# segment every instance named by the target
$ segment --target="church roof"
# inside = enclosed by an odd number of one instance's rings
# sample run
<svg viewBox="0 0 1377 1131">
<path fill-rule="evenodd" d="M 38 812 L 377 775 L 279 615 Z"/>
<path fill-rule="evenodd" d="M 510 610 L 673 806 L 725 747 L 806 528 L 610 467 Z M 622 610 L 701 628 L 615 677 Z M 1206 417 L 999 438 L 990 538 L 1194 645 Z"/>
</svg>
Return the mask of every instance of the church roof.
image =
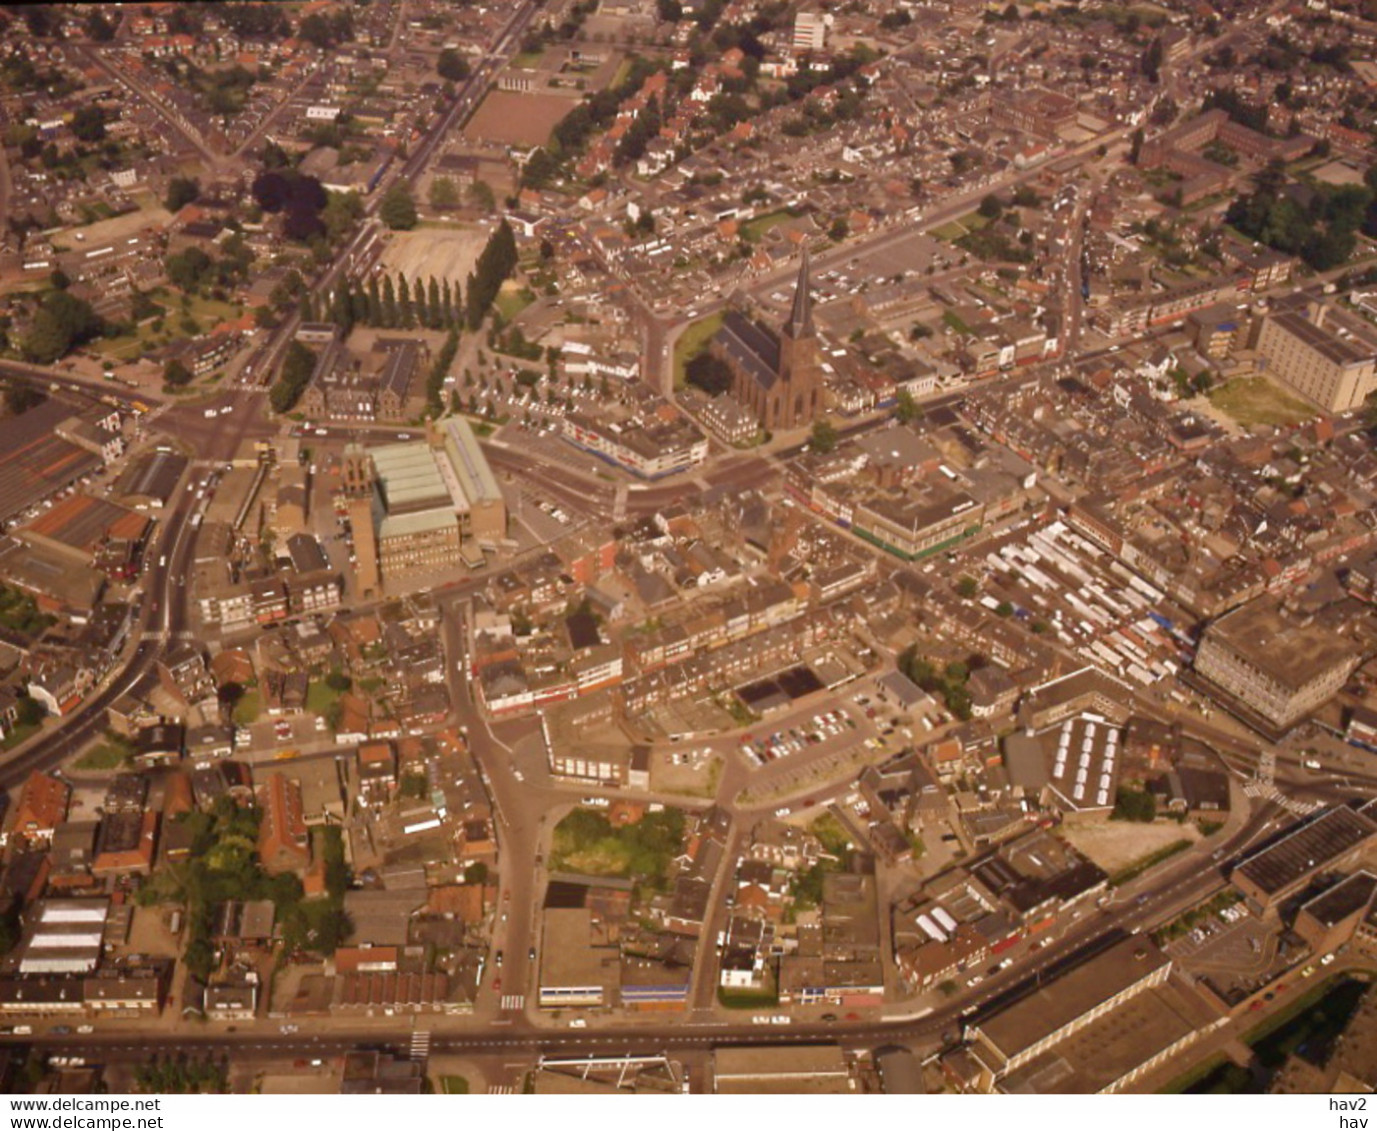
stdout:
<svg viewBox="0 0 1377 1131">
<path fill-rule="evenodd" d="M 809 255 L 806 243 L 803 248 L 799 272 L 790 316 L 785 325 L 785 333 L 795 339 L 811 335 L 814 331 L 812 322 L 809 277 Z"/>
<path fill-rule="evenodd" d="M 725 315 L 722 327 L 716 336 L 716 341 L 728 358 L 730 364 L 746 373 L 763 388 L 770 388 L 778 378 L 779 364 L 779 339 L 769 329 L 748 319 L 738 311 L 729 310 Z"/>
</svg>

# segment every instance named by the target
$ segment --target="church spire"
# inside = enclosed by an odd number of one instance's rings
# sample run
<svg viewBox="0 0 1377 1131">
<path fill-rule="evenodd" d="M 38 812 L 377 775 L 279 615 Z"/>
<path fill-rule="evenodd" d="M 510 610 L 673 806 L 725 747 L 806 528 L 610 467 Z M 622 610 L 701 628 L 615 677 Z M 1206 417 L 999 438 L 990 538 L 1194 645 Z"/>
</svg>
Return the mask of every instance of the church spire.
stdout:
<svg viewBox="0 0 1377 1131">
<path fill-rule="evenodd" d="M 809 252 L 806 244 L 803 245 L 802 256 L 791 313 L 785 328 L 787 335 L 796 339 L 813 335 L 813 329 L 809 288 Z"/>
</svg>

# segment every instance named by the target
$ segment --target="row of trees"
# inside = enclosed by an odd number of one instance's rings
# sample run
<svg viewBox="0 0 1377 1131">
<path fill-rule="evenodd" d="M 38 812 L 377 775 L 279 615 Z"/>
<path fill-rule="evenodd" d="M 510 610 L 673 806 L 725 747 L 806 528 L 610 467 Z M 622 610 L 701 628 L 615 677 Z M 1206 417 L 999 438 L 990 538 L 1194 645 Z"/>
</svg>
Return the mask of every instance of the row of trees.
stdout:
<svg viewBox="0 0 1377 1131">
<path fill-rule="evenodd" d="M 543 188 L 559 174 L 566 160 L 581 151 L 592 137 L 610 127 L 622 102 L 636 92 L 650 75 L 662 68 L 657 64 L 636 56 L 632 61 L 627 76 L 617 85 L 599 92 L 586 101 L 580 103 L 552 129 L 550 139 L 545 146 L 534 150 L 523 169 L 522 182 L 524 187 Z"/>
<path fill-rule="evenodd" d="M 366 282 L 351 278 L 338 287 L 330 303 L 323 303 L 317 296 L 304 294 L 298 299 L 300 315 L 304 321 L 333 321 L 347 334 L 356 324 L 391 329 L 444 329 L 458 327 L 463 313 L 461 292 L 446 279 L 440 282 L 432 275 L 427 283 L 408 281 L 406 276 L 375 275 Z M 278 297 L 278 289 L 274 288 L 273 297 Z"/>
<path fill-rule="evenodd" d="M 442 176 L 432 180 L 429 192 L 429 201 L 433 208 L 457 208 L 462 202 L 466 202 L 470 207 L 485 213 L 491 212 L 496 204 L 495 195 L 490 185 L 481 180 L 475 180 L 469 184 L 462 194 L 456 181 L 450 177 Z"/>
<path fill-rule="evenodd" d="M 514 234 L 507 220 L 503 219 L 488 241 L 478 260 L 474 272 L 470 273 L 465 291 L 467 323 L 470 329 L 476 330 L 499 293 L 502 285 L 511 276 L 517 265 L 518 257 Z"/>
<path fill-rule="evenodd" d="M 459 332 L 457 328 L 451 328 L 441 349 L 437 355 L 427 380 L 426 390 L 428 407 L 432 415 L 439 416 L 443 410 L 443 392 L 445 379 L 455 359 L 459 345 Z"/>
<path fill-rule="evenodd" d="M 279 376 L 271 388 L 269 395 L 270 404 L 275 412 L 284 413 L 291 410 L 304 392 L 314 371 L 316 361 L 314 353 L 302 343 L 293 341 L 287 349 Z"/>
</svg>

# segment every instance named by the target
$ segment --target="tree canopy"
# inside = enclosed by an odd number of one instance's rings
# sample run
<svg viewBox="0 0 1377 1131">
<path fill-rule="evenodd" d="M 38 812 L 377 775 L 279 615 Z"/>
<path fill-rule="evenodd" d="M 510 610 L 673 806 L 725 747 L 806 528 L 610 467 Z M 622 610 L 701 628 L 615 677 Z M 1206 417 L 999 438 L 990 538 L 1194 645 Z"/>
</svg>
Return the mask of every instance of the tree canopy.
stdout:
<svg viewBox="0 0 1377 1131">
<path fill-rule="evenodd" d="M 821 419 L 814 422 L 810 436 L 809 444 L 812 451 L 824 454 L 834 451 L 839 441 L 838 433 L 835 427 L 829 420 Z"/>
<path fill-rule="evenodd" d="M 200 197 L 201 187 L 197 178 L 175 177 L 169 181 L 165 205 L 168 211 L 175 213 L 187 204 L 194 202 Z"/>
<path fill-rule="evenodd" d="M 511 274 L 517 263 L 517 252 L 514 234 L 507 220 L 503 219 L 488 241 L 465 288 L 467 322 L 470 329 L 477 329 L 500 290 L 502 284 Z"/>
<path fill-rule="evenodd" d="M 1365 184 L 1343 185 L 1287 186 L 1284 171 L 1270 166 L 1255 177 L 1256 190 L 1237 199 L 1226 212 L 1226 221 L 1245 235 L 1287 254 L 1297 255 L 1314 270 L 1323 271 L 1342 265 L 1354 252 L 1360 227 L 1370 235 L 1377 234 L 1377 214 L 1373 190 Z"/>
<path fill-rule="evenodd" d="M 49 364 L 63 357 L 73 346 L 81 344 L 98 335 L 104 328 L 103 321 L 86 300 L 77 298 L 66 291 L 58 290 L 50 293 L 43 301 L 23 342 L 23 351 L 27 360 L 41 364 Z"/>
<path fill-rule="evenodd" d="M 255 179 L 251 190 L 255 201 L 267 213 L 285 212 L 284 233 L 288 238 L 305 241 L 326 231 L 320 215 L 328 203 L 328 195 L 318 179 L 285 169 L 264 172 Z"/>
<path fill-rule="evenodd" d="M 418 218 L 415 201 L 407 187 L 399 183 L 392 186 L 384 196 L 380 205 L 378 215 L 388 227 L 394 230 L 410 230 L 415 227 Z"/>
<path fill-rule="evenodd" d="M 467 80 L 471 74 L 471 68 L 468 62 L 460 52 L 453 48 L 446 48 L 441 51 L 437 60 L 436 71 L 442 77 L 450 81 L 459 82 Z"/>
<path fill-rule="evenodd" d="M 293 341 L 287 350 L 279 376 L 270 391 L 269 400 L 274 411 L 284 413 L 293 408 L 308 385 L 315 366 L 315 356 L 311 350 L 300 342 Z"/>
</svg>

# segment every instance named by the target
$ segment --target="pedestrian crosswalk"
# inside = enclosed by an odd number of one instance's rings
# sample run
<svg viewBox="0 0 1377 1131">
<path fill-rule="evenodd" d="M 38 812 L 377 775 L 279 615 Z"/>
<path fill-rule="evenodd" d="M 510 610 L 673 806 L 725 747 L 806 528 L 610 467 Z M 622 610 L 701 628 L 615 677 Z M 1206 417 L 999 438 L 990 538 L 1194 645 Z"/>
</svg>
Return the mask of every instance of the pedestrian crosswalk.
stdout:
<svg viewBox="0 0 1377 1131">
<path fill-rule="evenodd" d="M 431 1035 L 429 1030 L 417 1030 L 413 1031 L 410 1047 L 410 1060 L 423 1063 L 428 1059 L 431 1043 Z"/>
<path fill-rule="evenodd" d="M 1243 791 L 1249 797 L 1269 800 L 1290 812 L 1299 816 L 1309 815 L 1323 806 L 1318 802 L 1295 799 L 1284 794 L 1273 782 L 1253 780 L 1244 784 Z"/>
<path fill-rule="evenodd" d="M 516 1087 L 513 1085 L 489 1085 L 487 1089 L 487 1094 L 492 1094 L 507 1095 L 516 1093 Z"/>
<path fill-rule="evenodd" d="M 507 994 L 502 997 L 501 1008 L 505 1011 L 521 1011 L 524 1007 L 524 994 Z"/>
</svg>

